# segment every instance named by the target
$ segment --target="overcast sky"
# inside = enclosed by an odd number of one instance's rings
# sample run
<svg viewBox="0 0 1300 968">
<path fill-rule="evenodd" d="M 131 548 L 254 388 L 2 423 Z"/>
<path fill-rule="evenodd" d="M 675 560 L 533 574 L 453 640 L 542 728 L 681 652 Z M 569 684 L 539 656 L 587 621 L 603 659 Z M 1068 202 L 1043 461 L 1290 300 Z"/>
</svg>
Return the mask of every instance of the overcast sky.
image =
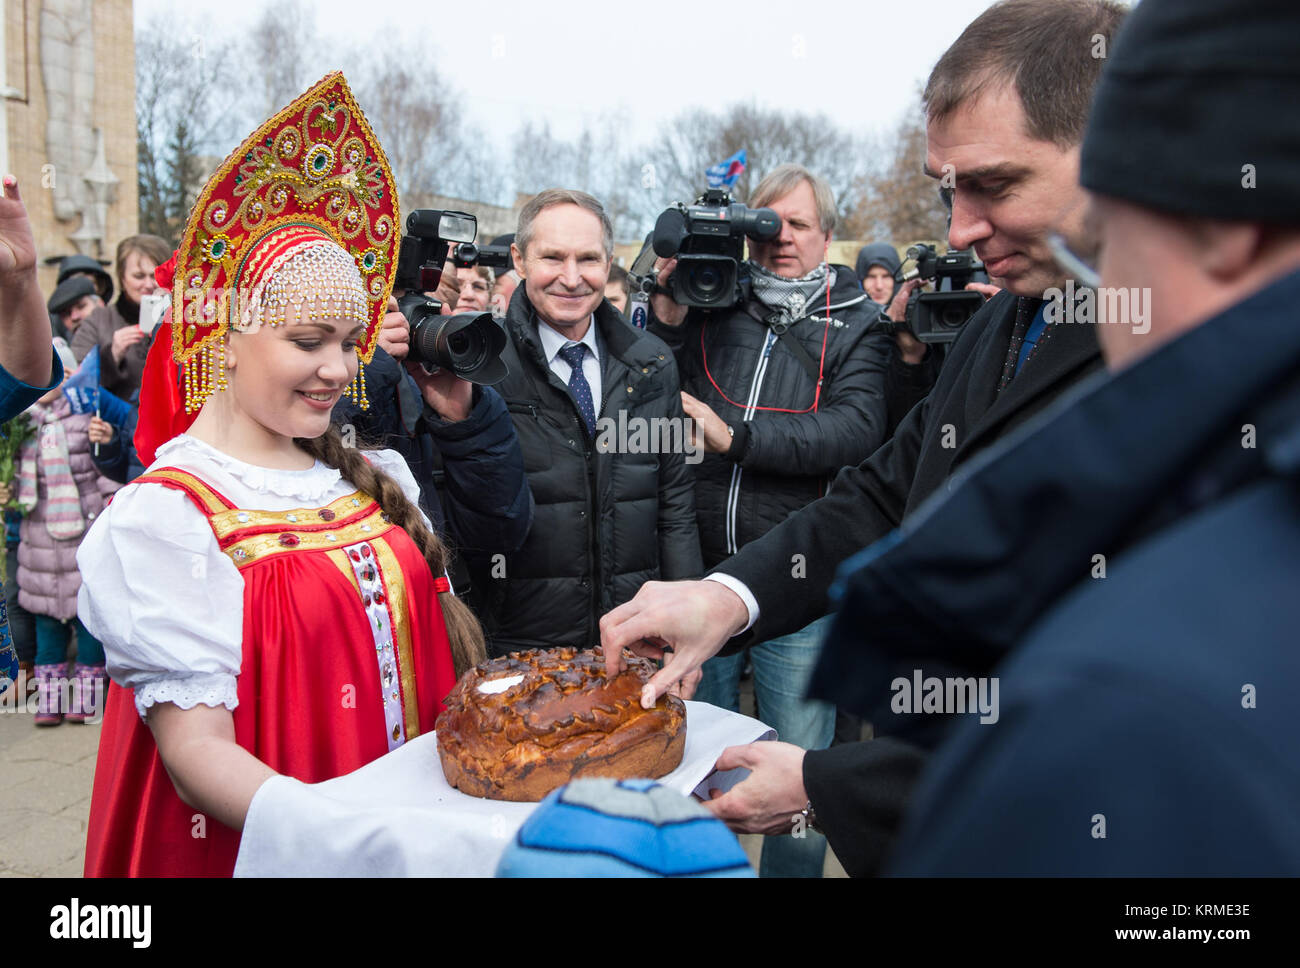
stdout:
<svg viewBox="0 0 1300 968">
<path fill-rule="evenodd" d="M 892 126 L 939 56 L 969 21 L 989 5 L 988 0 L 928 0 L 922 4 L 886 0 L 767 2 L 546 2 L 542 0 L 497 0 L 493 3 L 417 3 L 404 0 L 314 0 L 322 33 L 348 44 L 389 29 L 397 36 L 426 36 L 431 63 L 465 93 L 470 121 L 504 145 L 523 119 L 549 120 L 555 133 L 570 136 L 603 113 L 622 113 L 637 119 L 636 132 L 651 133 L 660 121 L 687 107 L 704 107 L 751 99 L 766 107 L 823 111 L 855 135 Z M 267 0 L 191 0 L 183 5 L 169 0 L 135 0 L 137 25 L 157 14 L 177 16 L 180 31 L 194 33 L 189 25 L 214 24 L 218 33 L 236 32 L 253 24 Z M 318 78 L 337 66 L 323 60 L 310 75 Z"/>
</svg>

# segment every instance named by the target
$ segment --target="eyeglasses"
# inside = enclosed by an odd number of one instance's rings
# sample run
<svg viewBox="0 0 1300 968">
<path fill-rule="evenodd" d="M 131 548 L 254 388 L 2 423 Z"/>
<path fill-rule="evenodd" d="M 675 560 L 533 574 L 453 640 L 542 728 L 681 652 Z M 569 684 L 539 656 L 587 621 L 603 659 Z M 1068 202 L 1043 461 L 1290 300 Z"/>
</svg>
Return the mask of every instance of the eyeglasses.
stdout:
<svg viewBox="0 0 1300 968">
<path fill-rule="evenodd" d="M 1071 250 L 1065 238 L 1061 234 L 1053 232 L 1048 235 L 1048 246 L 1057 264 L 1074 278 L 1079 285 L 1096 290 L 1100 288 L 1101 279 L 1098 271 Z"/>
</svg>

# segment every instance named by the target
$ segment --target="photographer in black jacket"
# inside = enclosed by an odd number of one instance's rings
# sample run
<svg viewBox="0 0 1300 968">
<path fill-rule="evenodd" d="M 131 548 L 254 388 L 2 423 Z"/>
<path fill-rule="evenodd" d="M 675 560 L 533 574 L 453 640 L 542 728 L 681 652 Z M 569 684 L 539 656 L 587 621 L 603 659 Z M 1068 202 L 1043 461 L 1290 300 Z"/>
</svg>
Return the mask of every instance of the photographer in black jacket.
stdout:
<svg viewBox="0 0 1300 968">
<path fill-rule="evenodd" d="M 727 309 L 682 308 L 667 295 L 653 295 L 650 329 L 673 347 L 682 377 L 685 412 L 698 422 L 706 454 L 696 473 L 696 503 L 705 565 L 712 568 L 770 530 L 795 511 L 817 499 L 840 468 L 861 462 L 886 439 L 885 375 L 891 354 L 891 337 L 876 324 L 880 313 L 848 266 L 830 266 L 824 259 L 836 216 L 835 198 L 826 182 L 799 165 L 778 166 L 758 184 L 747 203 L 753 208 L 770 208 L 782 219 L 780 233 L 765 243 L 751 238 L 741 301 Z M 752 645 L 747 651 L 754 668 L 758 713 L 783 739 L 809 749 L 826 748 L 834 737 L 835 707 L 803 699 L 825 622 L 820 618 L 800 630 Z M 764 876 L 821 876 L 826 839 L 815 833 L 802 838 L 773 838 L 764 843 L 760 873 Z M 695 698 L 738 711 L 740 674 L 745 652 L 707 661 Z M 677 261 L 672 259 L 659 269 L 660 285 L 670 278 Z M 784 562 L 786 569 L 802 570 L 798 559 Z"/>
<path fill-rule="evenodd" d="M 470 384 L 446 369 L 430 376 L 417 368 L 402 366 L 409 349 L 409 324 L 393 302 L 379 334 L 379 343 L 371 363 L 363 364 L 370 408 L 363 410 L 345 395 L 330 416 L 346 435 L 350 428 L 356 440 L 399 451 L 406 460 L 420 489 L 420 506 L 456 556 L 456 561 L 490 560 L 493 555 L 511 553 L 523 544 L 532 522 L 533 507 L 517 436 L 501 396 L 492 388 Z M 460 591 L 467 573 L 462 571 L 451 576 Z"/>
</svg>

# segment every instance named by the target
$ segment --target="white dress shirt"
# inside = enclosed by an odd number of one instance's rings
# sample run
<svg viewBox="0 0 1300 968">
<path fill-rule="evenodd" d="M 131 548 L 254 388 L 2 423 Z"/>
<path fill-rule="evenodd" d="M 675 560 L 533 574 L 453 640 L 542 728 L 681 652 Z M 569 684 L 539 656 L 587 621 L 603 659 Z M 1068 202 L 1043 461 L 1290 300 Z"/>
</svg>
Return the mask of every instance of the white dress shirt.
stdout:
<svg viewBox="0 0 1300 968">
<path fill-rule="evenodd" d="M 576 341 L 570 339 L 539 318 L 537 322 L 540 341 L 550 368 L 567 387 L 571 374 L 571 366 L 558 356 L 559 351 L 571 342 L 578 342 L 587 345 L 590 351 L 584 356 L 583 373 L 590 387 L 595 415 L 599 417 L 603 400 L 601 376 L 601 363 L 596 336 L 596 324 L 593 314 L 583 339 Z"/>
</svg>

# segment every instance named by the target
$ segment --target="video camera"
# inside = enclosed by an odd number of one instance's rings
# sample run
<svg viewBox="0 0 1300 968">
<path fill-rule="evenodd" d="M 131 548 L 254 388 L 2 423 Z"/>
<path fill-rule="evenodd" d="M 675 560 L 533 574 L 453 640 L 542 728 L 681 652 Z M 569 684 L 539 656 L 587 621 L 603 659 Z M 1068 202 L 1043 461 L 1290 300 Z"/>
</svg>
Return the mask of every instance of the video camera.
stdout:
<svg viewBox="0 0 1300 968">
<path fill-rule="evenodd" d="M 455 247 L 452 257 L 453 263 L 457 268 L 465 268 L 480 266 L 491 268 L 497 271 L 513 268 L 510 246 L 493 246 L 489 245 L 479 246 L 471 242 L 462 242 Z"/>
<path fill-rule="evenodd" d="M 428 372 L 438 368 L 450 369 L 461 379 L 482 385 L 497 384 L 507 376 L 508 370 L 500 356 L 506 345 L 506 336 L 489 313 L 465 313 L 441 316 L 442 302 L 424 295 L 437 289 L 446 262 L 449 243 L 458 243 L 457 249 L 466 245 L 478 252 L 473 243 L 477 230 L 476 218 L 466 213 L 436 210 L 414 210 L 408 217 L 400 248 L 394 287 L 406 291 L 398 300 L 399 308 L 410 324 L 410 359 L 423 365 Z"/>
<path fill-rule="evenodd" d="M 743 258 L 744 237 L 767 242 L 781 231 L 781 218 L 770 208 L 751 209 L 741 203 L 732 203 L 729 193 L 719 190 L 708 190 L 693 205 L 675 204 L 658 217 L 651 238 L 653 253 L 662 258 L 677 257 L 677 265 L 672 274 L 670 295 L 679 305 L 713 309 L 730 307 L 739 300 L 739 265 Z"/>
<path fill-rule="evenodd" d="M 933 282 L 936 291 L 919 293 L 915 300 L 915 311 L 909 306 L 909 320 L 913 334 L 923 343 L 950 343 L 956 339 L 962 327 L 985 302 L 982 293 L 964 290 L 969 282 L 988 282 L 983 265 L 976 260 L 971 250 L 954 251 L 939 256 L 935 247 L 921 242 L 908 248 L 905 257 L 915 261 L 915 266 L 903 274 L 902 281 L 919 278 Z"/>
</svg>

